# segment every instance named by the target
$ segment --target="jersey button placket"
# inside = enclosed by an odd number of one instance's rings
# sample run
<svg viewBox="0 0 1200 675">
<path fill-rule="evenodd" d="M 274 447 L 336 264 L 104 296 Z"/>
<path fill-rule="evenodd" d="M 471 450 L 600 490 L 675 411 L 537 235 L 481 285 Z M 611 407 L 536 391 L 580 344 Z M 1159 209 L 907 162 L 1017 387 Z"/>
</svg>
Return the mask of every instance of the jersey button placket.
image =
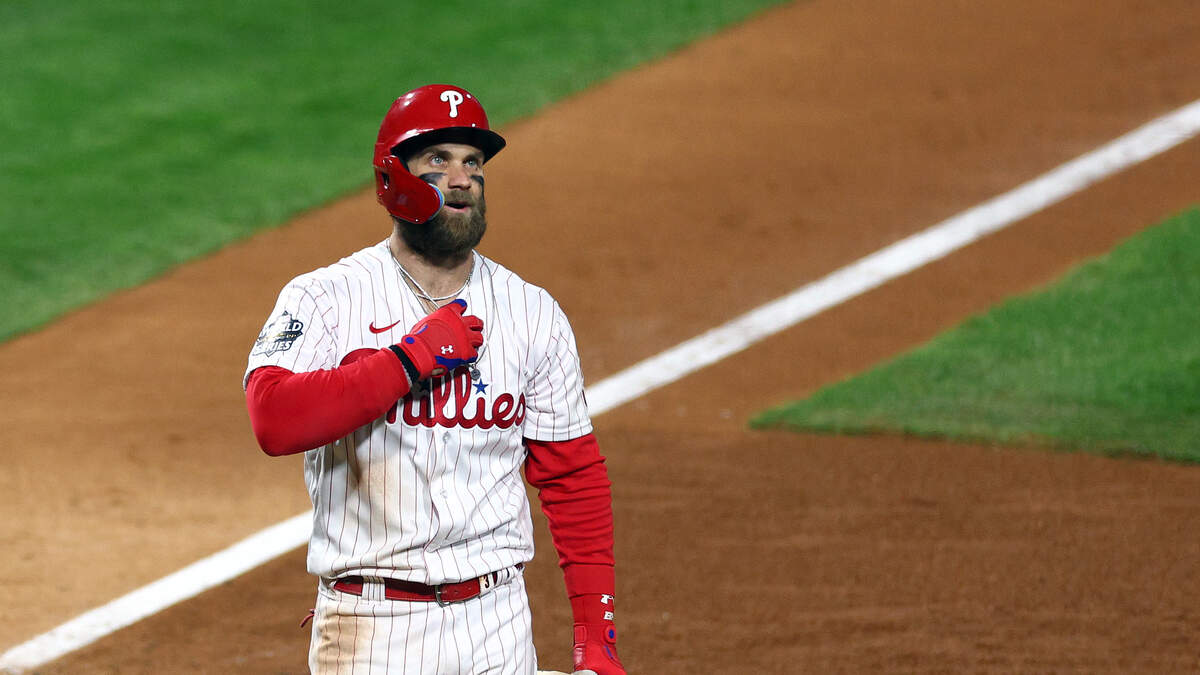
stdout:
<svg viewBox="0 0 1200 675">
<path fill-rule="evenodd" d="M 431 479 L 429 488 L 431 497 L 434 502 L 435 509 L 443 513 L 448 507 L 447 501 L 449 493 L 445 486 L 446 477 L 441 475 L 440 470 Z M 444 431 L 434 436 L 441 460 L 445 460 L 453 443 L 453 434 L 449 431 Z"/>
<path fill-rule="evenodd" d="M 448 450 L 450 446 L 453 437 L 451 432 L 445 430 L 441 436 L 443 450 Z M 448 491 L 442 483 L 436 493 L 443 499 L 448 498 Z"/>
</svg>

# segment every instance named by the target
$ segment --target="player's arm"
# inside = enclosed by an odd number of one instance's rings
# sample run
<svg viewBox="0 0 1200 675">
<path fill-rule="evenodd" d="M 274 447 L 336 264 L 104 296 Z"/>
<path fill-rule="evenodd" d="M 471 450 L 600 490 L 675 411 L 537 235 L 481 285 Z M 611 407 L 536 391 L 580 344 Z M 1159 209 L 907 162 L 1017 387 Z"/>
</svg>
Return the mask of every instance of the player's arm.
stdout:
<svg viewBox="0 0 1200 675">
<path fill-rule="evenodd" d="M 266 454 L 273 456 L 288 455 L 319 447 L 344 436 L 381 415 L 409 391 L 411 386 L 401 363 L 390 350 L 384 349 L 353 363 L 328 370 L 298 373 L 276 366 L 268 366 L 256 369 L 250 377 L 246 391 L 247 404 L 251 426 L 260 446 Z"/>
<path fill-rule="evenodd" d="M 566 441 L 540 441 L 527 439 L 526 479 L 536 489 L 558 554 L 574 619 L 574 639 L 573 658 L 575 670 L 591 669 L 599 675 L 624 675 L 625 671 L 617 655 L 615 621 L 615 586 L 611 484 L 598 444 L 593 434 Z"/>
<path fill-rule="evenodd" d="M 381 416 L 419 381 L 443 374 L 474 359 L 482 342 L 482 321 L 475 316 L 464 316 L 466 302 L 457 300 L 426 316 L 398 343 L 350 363 L 326 370 L 298 373 L 276 366 L 261 367 L 254 371 L 247 382 L 246 397 L 251 425 L 261 448 L 269 455 L 276 456 L 298 453 L 330 443 Z"/>
</svg>

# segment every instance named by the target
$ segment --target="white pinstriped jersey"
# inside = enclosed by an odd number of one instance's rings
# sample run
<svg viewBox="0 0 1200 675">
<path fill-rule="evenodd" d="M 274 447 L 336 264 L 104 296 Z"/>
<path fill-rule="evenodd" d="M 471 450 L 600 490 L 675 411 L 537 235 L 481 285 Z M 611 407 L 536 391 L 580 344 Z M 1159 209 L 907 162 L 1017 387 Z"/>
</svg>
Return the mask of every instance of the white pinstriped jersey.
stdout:
<svg viewBox="0 0 1200 675">
<path fill-rule="evenodd" d="M 550 294 L 476 252 L 472 278 L 460 297 L 468 303 L 466 313 L 482 318 L 484 342 L 477 365 L 481 377 L 474 381 L 465 367 L 433 383 L 432 390 L 419 397 L 410 394 L 384 415 L 346 437 L 305 454 L 305 478 L 314 509 L 314 526 L 308 554 L 309 572 L 324 577 L 355 575 L 391 577 L 431 584 L 469 579 L 533 558 L 532 524 L 521 469 L 526 455 L 522 437 L 553 442 L 578 438 L 592 430 L 583 395 L 583 383 L 573 332 L 561 308 Z M 326 267 L 300 276 L 287 284 L 250 355 L 246 377 L 257 367 L 276 365 L 298 373 L 332 368 L 375 350 L 396 343 L 427 313 L 399 275 L 385 240 Z"/>
</svg>

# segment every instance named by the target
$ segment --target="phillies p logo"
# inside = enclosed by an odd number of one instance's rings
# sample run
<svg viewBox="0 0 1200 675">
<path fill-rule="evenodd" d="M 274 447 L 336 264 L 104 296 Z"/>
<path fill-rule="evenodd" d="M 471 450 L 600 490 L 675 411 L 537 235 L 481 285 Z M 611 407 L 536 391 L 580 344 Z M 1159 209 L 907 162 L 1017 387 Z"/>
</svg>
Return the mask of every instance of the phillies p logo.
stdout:
<svg viewBox="0 0 1200 675">
<path fill-rule="evenodd" d="M 457 117 L 457 108 L 463 101 L 463 96 L 460 92 L 453 90 L 445 90 L 440 96 L 440 100 L 449 103 L 449 117 L 453 118 Z"/>
</svg>

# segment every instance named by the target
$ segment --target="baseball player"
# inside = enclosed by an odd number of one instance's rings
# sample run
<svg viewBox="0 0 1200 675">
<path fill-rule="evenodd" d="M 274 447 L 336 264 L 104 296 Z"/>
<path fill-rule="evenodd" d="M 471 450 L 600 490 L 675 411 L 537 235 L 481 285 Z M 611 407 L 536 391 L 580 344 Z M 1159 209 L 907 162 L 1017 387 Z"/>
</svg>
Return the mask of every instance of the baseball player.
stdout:
<svg viewBox="0 0 1200 675">
<path fill-rule="evenodd" d="M 315 511 L 306 567 L 319 579 L 309 655 L 310 669 L 320 673 L 535 673 L 537 667 L 522 568 L 533 556 L 532 524 L 521 469 L 538 494 L 556 547 L 574 617 L 573 663 L 576 673 L 624 674 L 616 649 L 610 482 L 588 416 L 574 334 L 560 306 L 549 294 L 474 250 L 486 230 L 483 165 L 506 145 L 473 95 L 456 86 L 429 84 L 397 98 L 383 118 L 374 153 L 377 195 L 394 222 L 388 239 L 288 282 L 251 350 L 244 380 L 250 420 L 259 445 L 271 457 L 303 452 L 305 480 Z"/>
</svg>

